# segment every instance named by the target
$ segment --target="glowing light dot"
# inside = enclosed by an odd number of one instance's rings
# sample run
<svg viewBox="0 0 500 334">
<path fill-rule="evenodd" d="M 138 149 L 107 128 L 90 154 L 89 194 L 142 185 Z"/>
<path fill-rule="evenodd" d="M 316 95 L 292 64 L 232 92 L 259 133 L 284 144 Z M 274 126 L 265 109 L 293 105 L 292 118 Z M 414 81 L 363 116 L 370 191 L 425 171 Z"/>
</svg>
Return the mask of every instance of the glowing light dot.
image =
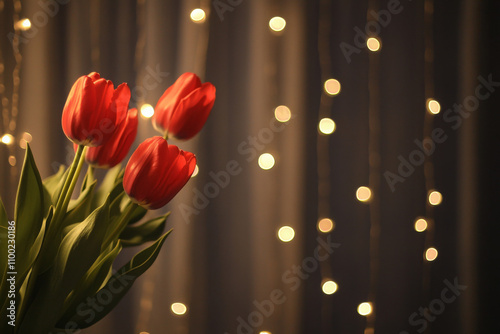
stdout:
<svg viewBox="0 0 500 334">
<path fill-rule="evenodd" d="M 362 186 L 357 189 L 356 194 L 357 199 L 362 202 L 366 202 L 370 200 L 371 196 L 371 191 L 368 187 Z"/>
<path fill-rule="evenodd" d="M 375 52 L 379 50 L 381 46 L 381 45 L 380 41 L 377 38 L 371 37 L 367 39 L 367 46 L 370 51 Z"/>
<path fill-rule="evenodd" d="M 326 135 L 330 134 L 334 132 L 336 128 L 336 124 L 335 123 L 332 119 L 328 118 L 325 118 L 321 119 L 318 126 L 319 130 L 322 134 L 326 134 Z"/>
<path fill-rule="evenodd" d="M 15 28 L 20 30 L 25 31 L 29 30 L 31 27 L 31 23 L 29 19 L 25 18 L 26 19 L 22 19 L 16 22 L 15 27 Z"/>
<path fill-rule="evenodd" d="M 372 313 L 372 307 L 371 303 L 368 302 L 364 302 L 360 304 L 359 305 L 357 309 L 358 313 L 363 316 L 366 316 Z"/>
<path fill-rule="evenodd" d="M 187 311 L 187 307 L 182 303 L 174 303 L 171 305 L 171 309 L 174 314 L 179 315 L 184 315 Z"/>
<path fill-rule="evenodd" d="M 154 109 L 152 105 L 148 104 L 145 104 L 141 106 L 140 111 L 142 116 L 146 118 L 151 118 L 154 114 Z"/>
<path fill-rule="evenodd" d="M 271 334 L 271 332 L 267 331 L 262 331 L 258 334 Z"/>
<path fill-rule="evenodd" d="M 327 233 L 333 230 L 335 226 L 335 224 L 331 219 L 327 218 L 322 218 L 318 223 L 318 229 L 320 232 Z"/>
<path fill-rule="evenodd" d="M 293 228 L 289 226 L 284 226 L 279 229 L 278 234 L 279 239 L 284 242 L 289 242 L 294 239 L 295 233 L 295 232 Z"/>
<path fill-rule="evenodd" d="M 198 175 L 199 171 L 199 169 L 198 165 L 195 165 L 195 168 L 191 176 L 192 177 L 194 177 Z"/>
<path fill-rule="evenodd" d="M 190 15 L 191 20 L 196 23 L 200 23 L 204 22 L 206 18 L 206 14 L 204 10 L 200 8 L 197 8 L 193 10 Z"/>
<path fill-rule="evenodd" d="M 428 200 L 431 205 L 435 206 L 439 205 L 442 201 L 442 195 L 440 192 L 433 190 L 435 191 L 431 191 L 429 194 Z"/>
<path fill-rule="evenodd" d="M 7 145 L 9 145 L 13 143 L 14 139 L 14 137 L 10 134 L 4 134 L 1 138 L 1 142 Z"/>
<path fill-rule="evenodd" d="M 440 112 L 441 108 L 439 102 L 433 99 L 428 99 L 427 102 L 427 110 L 432 114 L 437 114 Z"/>
<path fill-rule="evenodd" d="M 25 141 L 30 142 L 32 141 L 32 135 L 30 133 L 26 132 L 24 132 L 22 136 L 22 137 Z"/>
<path fill-rule="evenodd" d="M 436 248 L 430 247 L 432 248 L 428 248 L 425 253 L 425 259 L 428 261 L 433 261 L 437 258 L 438 254 L 438 252 Z"/>
<path fill-rule="evenodd" d="M 9 155 L 8 161 L 11 166 L 15 166 L 17 162 L 16 157 L 12 155 L 10 157 Z"/>
<path fill-rule="evenodd" d="M 425 219 L 421 218 L 420 218 L 415 221 L 415 230 L 418 232 L 422 232 L 426 230 L 428 225 L 427 221 Z"/>
<path fill-rule="evenodd" d="M 275 160 L 272 154 L 268 153 L 264 153 L 259 157 L 258 162 L 259 165 L 261 169 L 267 170 L 271 169 L 274 165 L 275 164 Z"/>
<path fill-rule="evenodd" d="M 276 16 L 278 17 L 273 17 L 269 22 L 269 26 L 271 30 L 278 32 L 283 31 L 286 25 L 286 22 L 284 18 L 280 17 Z"/>
<path fill-rule="evenodd" d="M 281 105 L 275 108 L 275 118 L 280 122 L 286 122 L 290 120 L 291 118 L 291 113 L 290 109 L 287 106 Z"/>
<path fill-rule="evenodd" d="M 340 92 L 341 88 L 340 82 L 338 80 L 334 79 L 327 79 L 324 84 L 324 88 L 327 93 L 331 95 L 336 95 Z"/>
<path fill-rule="evenodd" d="M 334 281 L 330 280 L 326 281 L 325 281 L 322 286 L 322 290 L 325 294 L 330 295 L 336 292 L 338 287 L 338 286 Z"/>
</svg>

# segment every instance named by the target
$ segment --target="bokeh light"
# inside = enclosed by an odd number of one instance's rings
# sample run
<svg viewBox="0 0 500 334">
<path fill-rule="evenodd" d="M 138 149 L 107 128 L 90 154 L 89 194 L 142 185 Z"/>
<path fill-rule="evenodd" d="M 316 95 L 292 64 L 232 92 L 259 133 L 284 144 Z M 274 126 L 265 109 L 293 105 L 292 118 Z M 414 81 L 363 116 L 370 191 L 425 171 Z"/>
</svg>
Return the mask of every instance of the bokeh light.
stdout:
<svg viewBox="0 0 500 334">
<path fill-rule="evenodd" d="M 341 88 L 341 85 L 339 81 L 335 79 L 329 79 L 325 81 L 324 86 L 325 91 L 330 95 L 336 95 L 340 92 Z"/>
<path fill-rule="evenodd" d="M 370 51 L 375 52 L 379 50 L 380 50 L 381 45 L 380 40 L 374 37 L 371 37 L 367 39 L 367 46 Z"/>
<path fill-rule="evenodd" d="M 179 315 L 183 315 L 187 312 L 187 308 L 185 304 L 177 302 L 171 305 L 171 309 L 174 314 Z"/>
<path fill-rule="evenodd" d="M 425 253 L 425 259 L 428 261 L 433 261 L 437 258 L 438 254 L 438 252 L 436 248 L 432 247 L 430 248 L 428 248 Z"/>
<path fill-rule="evenodd" d="M 360 315 L 365 316 L 366 316 L 372 313 L 372 307 L 371 303 L 368 302 L 364 302 L 360 304 L 359 305 L 357 310 Z"/>
<path fill-rule="evenodd" d="M 14 139 L 14 137 L 10 134 L 4 134 L 1 138 L 1 142 L 7 145 L 9 145 L 13 143 Z"/>
<path fill-rule="evenodd" d="M 206 18 L 206 14 L 204 10 L 200 8 L 197 8 L 193 10 L 190 15 L 191 20 L 196 23 L 200 23 L 204 22 Z"/>
<path fill-rule="evenodd" d="M 197 176 L 199 172 L 199 168 L 197 164 L 196 163 L 195 168 L 192 175 L 190 176 L 193 177 Z"/>
<path fill-rule="evenodd" d="M 286 22 L 284 18 L 277 16 L 275 17 L 273 17 L 269 22 L 269 26 L 271 30 L 278 32 L 283 31 L 286 25 Z"/>
<path fill-rule="evenodd" d="M 320 132 L 321 133 L 326 135 L 330 134 L 334 132 L 336 128 L 336 124 L 335 123 L 332 119 L 328 118 L 322 118 L 319 123 L 318 128 Z"/>
<path fill-rule="evenodd" d="M 427 110 L 432 114 L 437 114 L 440 112 L 441 108 L 439 102 L 433 99 L 428 99 L 427 102 Z"/>
<path fill-rule="evenodd" d="M 267 170 L 271 169 L 274 165 L 275 164 L 275 160 L 272 154 L 268 153 L 265 153 L 261 155 L 258 160 L 258 164 L 262 169 Z"/>
<path fill-rule="evenodd" d="M 415 225 L 414 226 L 416 231 L 418 232 L 422 232 L 426 230 L 428 225 L 427 221 L 425 220 L 426 219 L 420 218 L 415 221 Z"/>
<path fill-rule="evenodd" d="M 322 218 L 324 219 L 319 220 L 318 225 L 318 230 L 321 232 L 326 233 L 331 232 L 334 228 L 335 227 L 335 223 L 331 219 L 327 218 Z"/>
<path fill-rule="evenodd" d="M 358 188 L 356 192 L 356 197 L 359 201 L 364 202 L 366 202 L 370 200 L 371 196 L 371 189 L 365 186 L 362 186 Z"/>
<path fill-rule="evenodd" d="M 26 31 L 30 29 L 31 27 L 31 22 L 27 17 L 16 22 L 15 27 L 17 29 L 22 31 Z"/>
<path fill-rule="evenodd" d="M 290 109 L 287 106 L 281 105 L 277 107 L 276 107 L 274 112 L 276 120 L 277 120 L 280 122 L 288 122 L 291 118 L 291 113 Z"/>
<path fill-rule="evenodd" d="M 151 118 L 154 114 L 154 109 L 152 105 L 148 104 L 143 104 L 140 109 L 141 115 L 145 118 Z"/>
<path fill-rule="evenodd" d="M 289 226 L 282 226 L 278 231 L 278 236 L 281 241 L 285 242 L 289 242 L 294 239 L 295 233 L 295 232 L 293 228 Z"/>
<path fill-rule="evenodd" d="M 429 193 L 428 200 L 431 205 L 436 206 L 440 204 L 441 204 L 443 197 L 442 199 L 442 194 L 438 191 L 434 190 Z"/>
<path fill-rule="evenodd" d="M 336 292 L 338 288 L 338 286 L 335 282 L 331 280 L 326 280 L 322 285 L 322 290 L 324 294 L 330 295 Z"/>
</svg>

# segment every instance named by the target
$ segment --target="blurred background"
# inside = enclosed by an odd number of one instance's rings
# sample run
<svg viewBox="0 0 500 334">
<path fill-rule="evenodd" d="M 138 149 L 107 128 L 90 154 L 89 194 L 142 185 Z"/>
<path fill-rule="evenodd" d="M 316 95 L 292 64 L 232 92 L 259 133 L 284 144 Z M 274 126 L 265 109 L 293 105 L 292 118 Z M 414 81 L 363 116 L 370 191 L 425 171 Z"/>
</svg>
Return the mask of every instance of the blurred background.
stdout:
<svg viewBox="0 0 500 334">
<path fill-rule="evenodd" d="M 135 147 L 146 138 L 156 135 L 149 118 L 159 97 L 183 72 L 193 72 L 217 87 L 217 100 L 204 129 L 194 140 L 174 143 L 197 154 L 199 172 L 163 211 L 171 210 L 168 227 L 174 229 L 156 262 L 108 317 L 81 333 L 275 333 L 496 333 L 499 289 L 497 236 L 498 228 L 499 175 L 497 166 L 500 87 L 498 1 L 370 0 L 357 1 L 241 0 L 121 0 L 0 0 L 0 96 L 1 100 L 0 195 L 12 219 L 15 194 L 27 141 L 32 147 L 42 178 L 53 174 L 60 164 L 71 163 L 74 150 L 62 132 L 60 117 L 69 90 L 77 77 L 96 71 L 116 85 L 126 81 L 132 89 L 131 106 L 142 110 Z M 126 262 L 137 250 L 125 251 L 119 262 Z"/>
</svg>

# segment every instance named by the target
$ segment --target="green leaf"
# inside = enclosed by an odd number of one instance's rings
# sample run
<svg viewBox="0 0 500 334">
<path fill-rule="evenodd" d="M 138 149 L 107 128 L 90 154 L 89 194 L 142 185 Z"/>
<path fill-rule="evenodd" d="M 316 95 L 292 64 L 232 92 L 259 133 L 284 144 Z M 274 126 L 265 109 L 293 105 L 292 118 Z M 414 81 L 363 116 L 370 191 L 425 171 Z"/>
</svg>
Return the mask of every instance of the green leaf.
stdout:
<svg viewBox="0 0 500 334">
<path fill-rule="evenodd" d="M 25 278 L 32 266 L 38 256 L 45 232 L 45 223 L 43 218 L 44 210 L 44 195 L 42 182 L 39 174 L 29 145 L 27 145 L 26 153 L 17 193 L 15 208 L 15 250 L 16 254 L 14 267 L 11 271 L 17 272 L 16 279 L 17 283 L 17 289 L 23 283 Z M 5 300 L 6 290 L 3 285 L 0 292 L 0 300 Z M 4 319 L 4 307 L 0 311 L 0 316 Z"/>
<path fill-rule="evenodd" d="M 60 165 L 59 169 L 57 173 L 52 175 L 43 180 L 44 187 L 51 196 L 51 203 L 55 204 L 63 188 L 66 177 L 68 170 L 65 170 L 65 165 Z"/>
<path fill-rule="evenodd" d="M 35 290 L 37 293 L 32 303 L 28 308 L 24 318 L 29 320 L 21 323 L 18 334 L 46 333 L 53 327 L 62 314 L 64 302 L 72 290 L 76 288 L 78 284 L 100 255 L 100 250 L 109 217 L 109 201 L 105 201 L 103 205 L 95 210 L 82 222 L 74 227 L 64 238 L 61 243 L 53 265 L 47 272 L 37 278 L 40 282 Z"/>
<path fill-rule="evenodd" d="M 137 206 L 137 207 L 132 214 L 132 215 L 128 223 L 129 224 L 133 224 L 139 221 L 147 214 L 148 210 L 144 208 L 141 206 Z"/>
<path fill-rule="evenodd" d="M 44 228 L 42 232 L 44 212 L 44 200 L 43 185 L 34 160 L 29 144 L 28 143 L 20 181 L 17 194 L 15 209 L 16 241 L 16 269 L 18 277 L 22 277 L 30 268 L 38 253 L 35 245 L 37 240 L 41 237 L 43 238 Z"/>
<path fill-rule="evenodd" d="M 111 245 L 107 251 L 102 253 L 85 275 L 77 286 L 66 300 L 64 306 L 65 314 L 59 319 L 58 323 L 63 329 L 66 323 L 70 320 L 71 316 L 76 313 L 76 310 L 79 304 L 85 302 L 87 297 L 95 295 L 98 290 L 103 287 L 104 283 L 106 283 L 109 278 L 108 273 L 111 271 L 113 262 L 122 249 L 120 242 L 117 242 L 115 246 Z"/>
<path fill-rule="evenodd" d="M 68 211 L 65 216 L 62 226 L 67 226 L 73 223 L 80 222 L 86 218 L 89 215 L 91 208 L 93 193 L 97 180 L 94 180 L 91 184 L 86 187 L 76 200 L 71 200 L 68 207 Z"/>
<path fill-rule="evenodd" d="M 123 172 L 120 165 L 118 165 L 113 168 L 108 170 L 100 186 L 96 192 L 93 203 L 93 207 L 99 206 L 109 197 L 111 202 L 123 191 L 122 180 Z"/>
<path fill-rule="evenodd" d="M 146 242 L 155 240 L 161 236 L 165 227 L 167 218 L 170 214 L 170 212 L 165 215 L 155 218 L 139 225 L 132 225 L 126 226 L 120 236 L 121 241 L 124 247 L 128 247 L 141 245 Z"/>
<path fill-rule="evenodd" d="M 106 285 L 95 294 L 90 300 L 85 303 L 81 303 L 77 308 L 77 313 L 69 320 L 76 323 L 81 329 L 86 328 L 94 324 L 106 316 L 119 302 L 132 286 L 136 279 L 140 276 L 153 264 L 157 257 L 165 240 L 171 232 L 171 230 L 162 236 L 154 243 L 134 256 L 131 261 L 124 266 L 110 278 Z M 110 295 L 112 298 L 106 300 L 106 303 L 99 304 L 99 299 L 95 297 L 101 294 Z M 64 328 L 63 324 L 59 324 L 59 328 Z M 96 312 L 96 307 L 98 307 L 99 312 Z"/>
<path fill-rule="evenodd" d="M 82 183 L 81 192 L 82 192 L 94 183 L 96 180 L 94 176 L 94 169 L 90 166 L 89 166 L 85 175 L 84 179 Z"/>
<path fill-rule="evenodd" d="M 68 207 L 68 211 L 65 215 L 62 224 L 60 224 L 57 231 L 49 231 L 55 236 L 53 240 L 50 240 L 54 243 L 59 243 L 62 239 L 72 228 L 80 223 L 88 216 L 91 211 L 91 204 L 94 190 L 97 181 L 94 181 L 91 185 L 84 190 L 77 199 L 71 200 Z M 51 266 L 56 254 L 58 250 L 56 247 L 46 247 L 41 262 L 41 271 L 43 272 Z"/>
</svg>

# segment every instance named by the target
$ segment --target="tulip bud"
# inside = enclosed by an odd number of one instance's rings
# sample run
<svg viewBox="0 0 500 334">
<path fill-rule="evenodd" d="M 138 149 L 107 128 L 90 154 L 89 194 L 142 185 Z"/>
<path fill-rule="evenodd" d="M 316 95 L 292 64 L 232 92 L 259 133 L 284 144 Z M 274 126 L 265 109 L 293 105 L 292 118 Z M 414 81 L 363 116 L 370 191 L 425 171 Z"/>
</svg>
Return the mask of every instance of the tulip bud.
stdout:
<svg viewBox="0 0 500 334">
<path fill-rule="evenodd" d="M 180 150 L 177 146 L 168 144 L 166 140 L 160 136 L 156 136 L 148 139 L 141 143 L 132 155 L 126 167 L 123 180 L 124 190 L 134 202 L 148 209 L 158 209 L 165 205 L 180 191 L 190 178 L 196 166 L 196 159 L 193 153 Z"/>
<path fill-rule="evenodd" d="M 202 129 L 214 104 L 216 92 L 215 87 L 209 82 L 202 84 L 198 76 L 192 73 L 185 73 L 177 79 L 175 83 L 166 90 L 159 100 L 155 108 L 155 113 L 152 120 L 155 128 L 163 133 L 167 132 L 169 136 L 185 140 L 193 137 Z"/>
<path fill-rule="evenodd" d="M 68 96 L 62 115 L 62 127 L 64 132 L 68 138 L 78 145 L 97 146 L 106 142 L 111 136 L 115 129 L 117 118 L 117 103 L 123 104 L 124 103 L 128 104 L 130 97 L 130 92 L 126 84 L 122 84 L 115 90 L 112 82 L 100 77 L 98 73 L 94 73 L 80 77 L 74 84 Z"/>
<path fill-rule="evenodd" d="M 115 130 L 110 138 L 105 144 L 95 147 L 88 147 L 85 157 L 87 162 L 93 166 L 99 168 L 112 168 L 121 162 L 128 153 L 136 137 L 138 124 L 138 113 L 136 108 L 130 110 L 127 112 L 118 112 L 119 118 L 123 118 L 116 126 Z M 120 115 L 122 114 L 126 115 L 123 117 Z"/>
</svg>

